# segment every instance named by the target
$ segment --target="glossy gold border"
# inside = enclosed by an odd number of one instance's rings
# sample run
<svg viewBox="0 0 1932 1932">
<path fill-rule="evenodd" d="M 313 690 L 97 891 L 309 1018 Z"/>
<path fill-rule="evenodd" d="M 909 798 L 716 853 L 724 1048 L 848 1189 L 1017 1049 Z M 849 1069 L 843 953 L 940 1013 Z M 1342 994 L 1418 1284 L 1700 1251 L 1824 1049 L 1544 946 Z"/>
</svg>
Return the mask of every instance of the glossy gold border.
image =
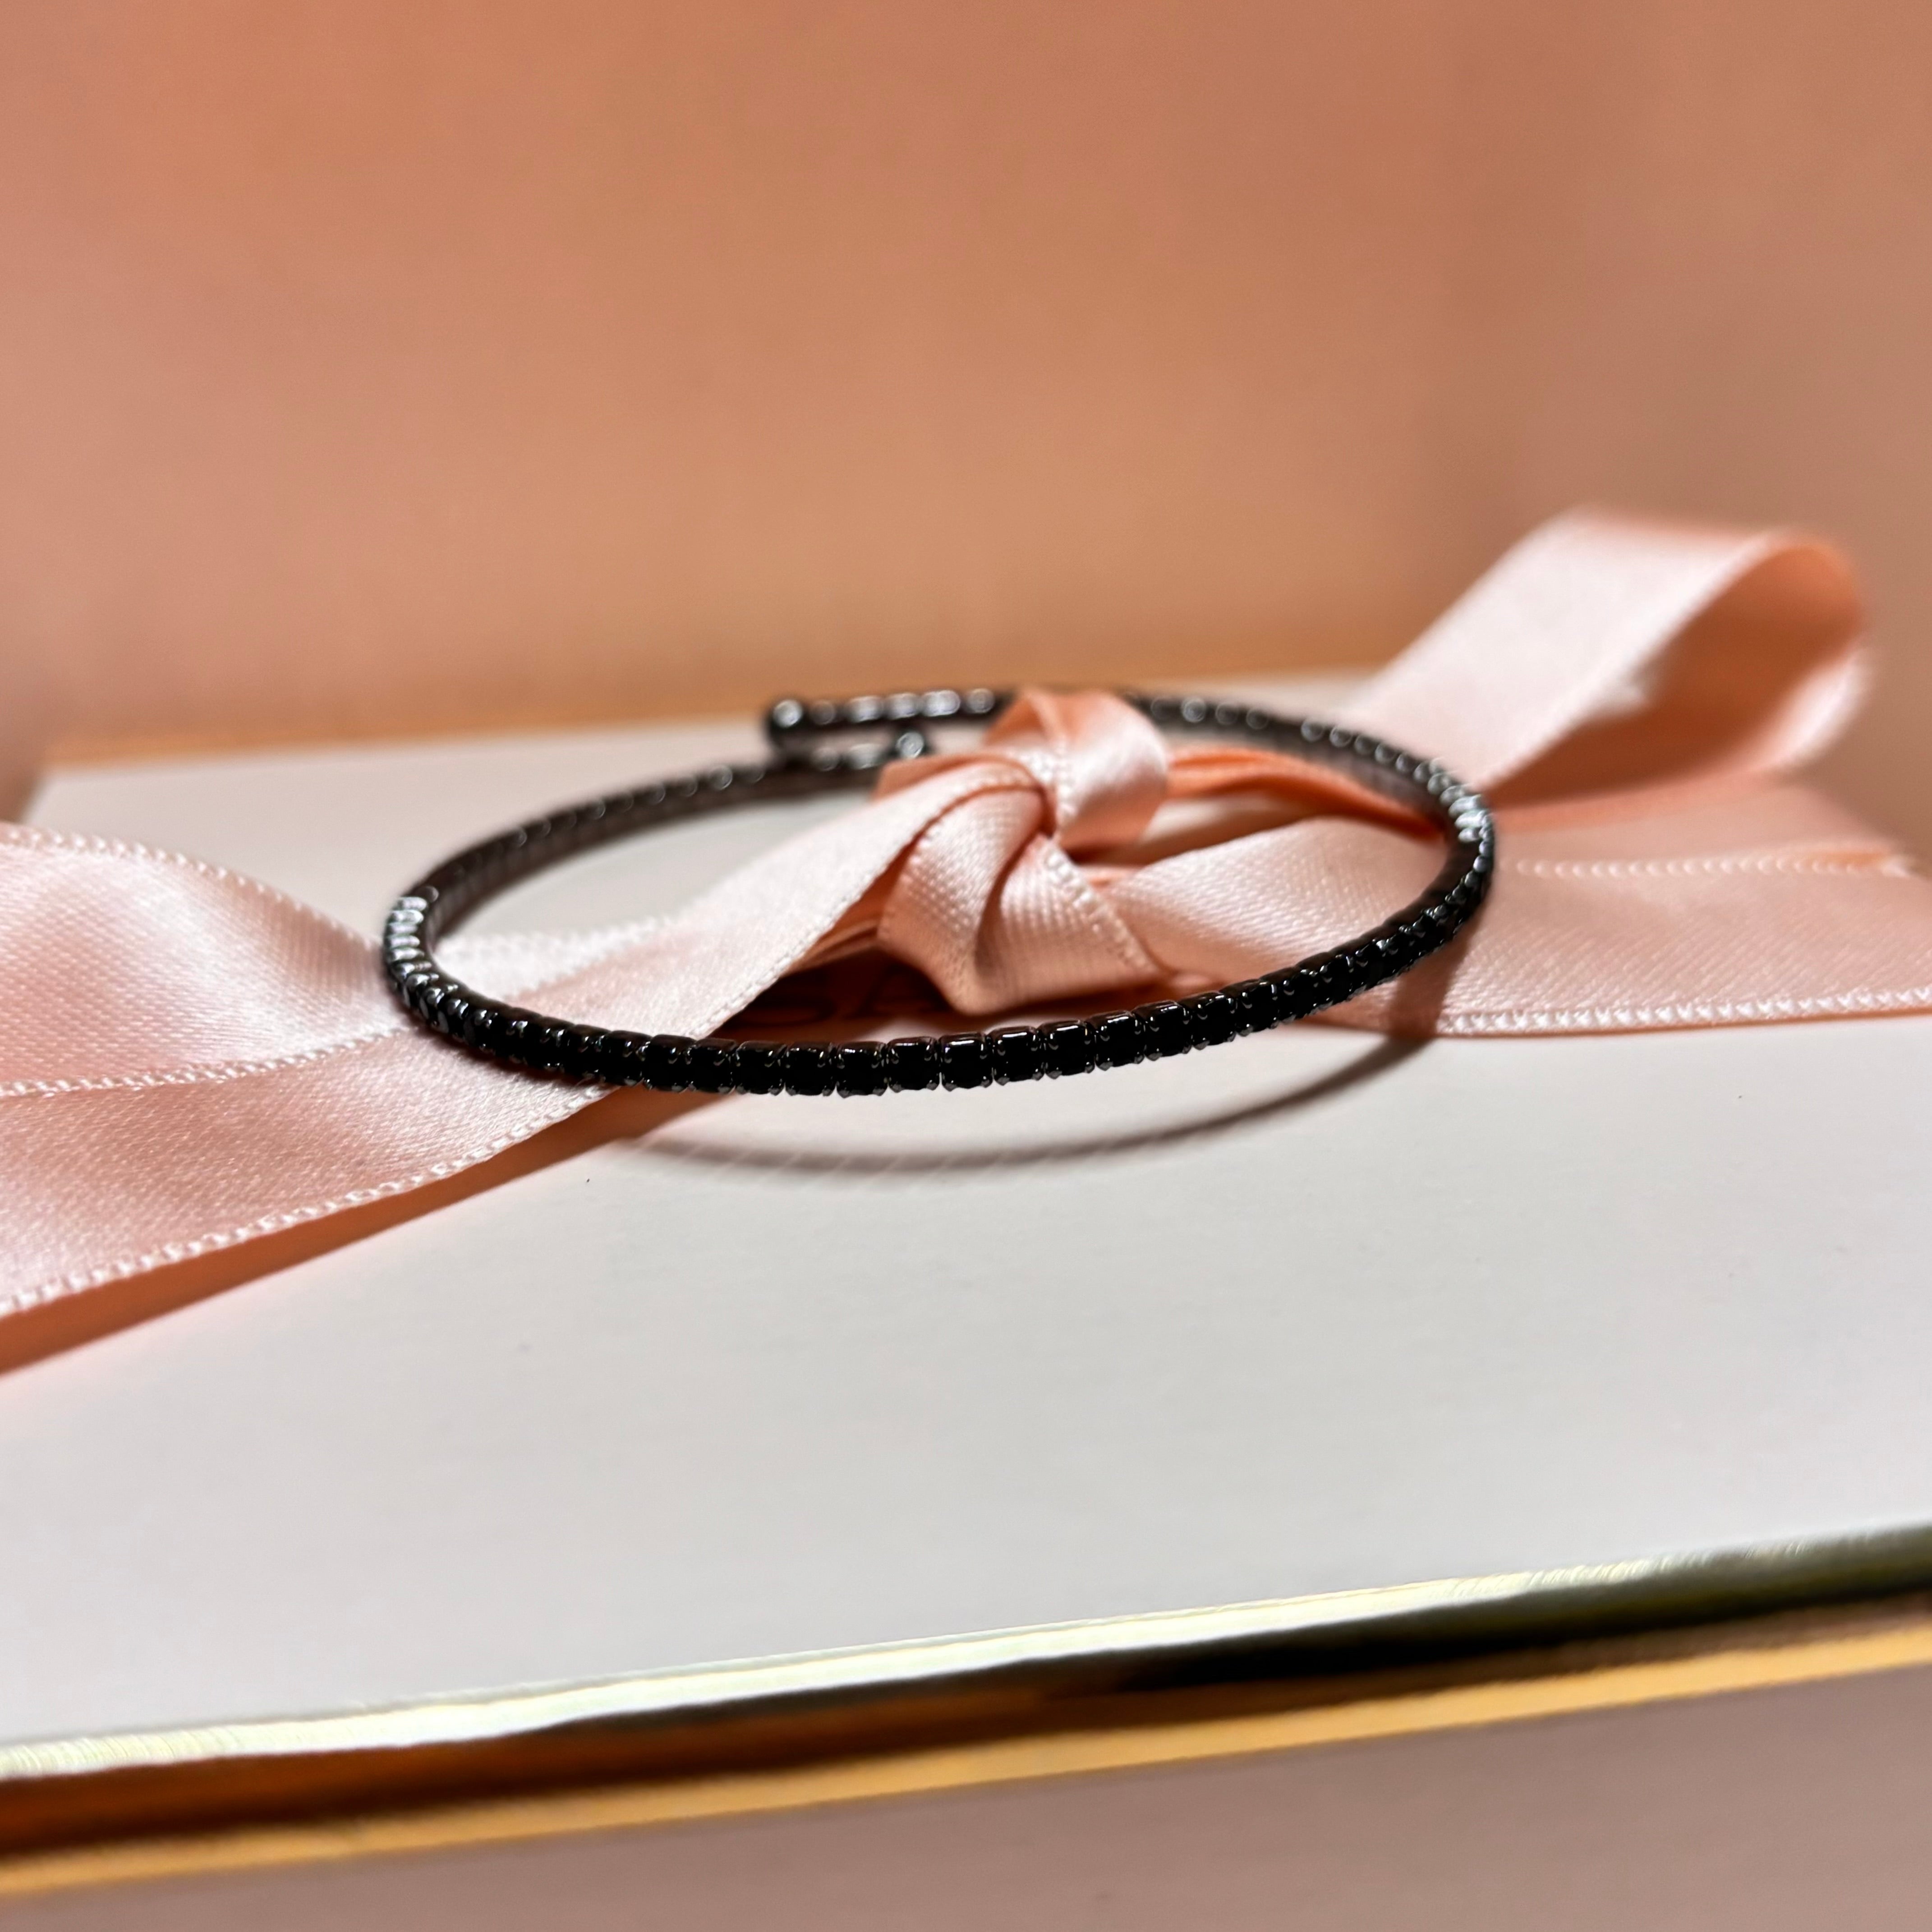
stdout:
<svg viewBox="0 0 1932 1932">
<path fill-rule="evenodd" d="M 1288 1749 L 1909 1667 L 1932 1661 L 1932 1606 L 1906 1600 L 1932 1590 L 1932 1528 L 1564 1570 L 1460 1580 L 1004 1632 L 297 1718 L 23 1744 L 0 1749 L 0 1806 L 50 1821 L 0 1859 L 0 1897 L 140 1879 L 625 1828 Z M 274 1798 L 266 1815 L 248 1807 L 265 1787 Z"/>
<path fill-rule="evenodd" d="M 1130 1770 L 1152 1768 L 1791 1686 L 1932 1664 L 1932 1619 L 1922 1617 L 1892 1628 L 1594 1668 L 1522 1681 L 1484 1683 L 1262 1715 L 987 1742 L 956 1748 L 908 1751 L 862 1761 L 438 1808 L 431 1811 L 111 1845 L 28 1856 L 0 1865 L 0 1898 L 41 1894 L 82 1888 L 504 1844 Z"/>
<path fill-rule="evenodd" d="M 232 1759 L 284 1757 L 496 1740 L 604 1720 L 674 1719 L 778 1700 L 960 1682 L 1018 1667 L 1088 1664 L 1202 1651 L 1250 1640 L 1375 1630 L 1399 1619 L 1532 1604 L 1579 1583 L 1606 1587 L 1642 1579 L 1660 1566 L 1630 1564 L 1585 1570 L 1509 1574 L 1076 1623 L 743 1662 L 621 1679 L 539 1688 L 328 1715 L 33 1742 L 0 1748 L 0 1793 L 8 1782 Z"/>
<path fill-rule="evenodd" d="M 614 1679 L 511 1690 L 328 1714 L 21 1743 L 0 1748 L 0 1797 L 23 1784 L 138 1769 L 497 1742 L 598 1723 L 668 1724 L 745 1709 L 808 1702 L 820 1706 L 938 1687 L 957 1690 L 1022 1675 L 1088 1688 L 1131 1686 L 1136 1668 L 1186 1663 L 1212 1677 L 1219 1660 L 1264 1656 L 1278 1676 L 1297 1674 L 1298 1660 L 1312 1655 L 1326 1669 L 1340 1653 L 1359 1659 L 1450 1646 L 1463 1654 L 1614 1634 L 1733 1622 L 1742 1617 L 1932 1590 L 1932 1526 L 1552 1570 L 1454 1579 L 742 1661 Z"/>
</svg>

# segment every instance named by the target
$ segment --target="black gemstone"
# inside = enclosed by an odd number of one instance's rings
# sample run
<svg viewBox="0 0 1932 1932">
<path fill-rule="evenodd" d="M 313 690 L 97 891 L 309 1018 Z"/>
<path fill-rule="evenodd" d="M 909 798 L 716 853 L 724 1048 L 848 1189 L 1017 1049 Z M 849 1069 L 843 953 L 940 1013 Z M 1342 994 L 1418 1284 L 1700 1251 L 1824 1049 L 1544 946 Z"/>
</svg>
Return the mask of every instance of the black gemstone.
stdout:
<svg viewBox="0 0 1932 1932">
<path fill-rule="evenodd" d="M 566 1022 L 535 1020 L 526 1033 L 524 1056 L 526 1064 L 538 1071 L 555 1074 L 563 1073 L 573 1056 L 574 1029 Z"/>
<path fill-rule="evenodd" d="M 1348 998 L 1358 987 L 1359 980 L 1348 952 L 1336 951 L 1312 957 L 1302 964 L 1301 972 L 1312 975 L 1322 992 L 1325 1003 L 1332 1004 Z"/>
<path fill-rule="evenodd" d="M 464 1036 L 466 1044 L 478 1052 L 490 1054 L 500 1053 L 505 1010 L 480 998 L 473 1003 L 473 1010 Z"/>
<path fill-rule="evenodd" d="M 464 1041 L 472 1016 L 473 1002 L 469 996 L 457 991 L 447 992 L 440 1003 L 434 1022 L 437 1030 L 459 1042 Z"/>
<path fill-rule="evenodd" d="M 502 1058 L 514 1064 L 529 1065 L 532 1017 L 525 1009 L 506 1008 L 499 1015 L 494 1028 L 493 1050 Z"/>
<path fill-rule="evenodd" d="M 598 1076 L 602 1083 L 614 1086 L 633 1086 L 645 1084 L 644 1055 L 650 1036 L 626 1030 L 611 1030 L 605 1034 L 605 1042 L 601 1055 Z"/>
<path fill-rule="evenodd" d="M 1201 1044 L 1220 1044 L 1234 1037 L 1240 1029 L 1240 1010 L 1226 991 L 1218 991 L 1197 996 L 1185 1002 L 1195 1039 Z"/>
<path fill-rule="evenodd" d="M 995 1078 L 1004 1082 L 1028 1081 L 1040 1077 L 1043 1070 L 1036 1034 L 1030 1027 L 1013 1027 L 997 1030 L 988 1036 Z"/>
<path fill-rule="evenodd" d="M 1328 997 L 1322 985 L 1319 972 L 1305 965 L 1270 977 L 1275 995 L 1277 1023 L 1298 1019 L 1320 1010 L 1327 1003 Z"/>
<path fill-rule="evenodd" d="M 823 1095 L 830 1090 L 832 1076 L 829 1053 L 825 1047 L 811 1044 L 794 1044 L 782 1050 L 782 1075 L 784 1091 L 796 1096 Z"/>
<path fill-rule="evenodd" d="M 970 1088 L 985 1085 L 992 1076 L 985 1036 L 974 1033 L 946 1036 L 938 1042 L 938 1055 L 944 1084 L 951 1088 Z"/>
<path fill-rule="evenodd" d="M 1170 1057 L 1188 1052 L 1195 1043 L 1187 1010 L 1179 1001 L 1165 1001 L 1144 1005 L 1135 1010 L 1149 1057 Z"/>
<path fill-rule="evenodd" d="M 649 1038 L 644 1053 L 644 1080 L 653 1089 L 662 1091 L 684 1091 L 691 1084 L 689 1055 L 693 1042 L 685 1036 L 659 1034 Z"/>
<path fill-rule="evenodd" d="M 881 1050 L 876 1044 L 858 1042 L 838 1046 L 830 1050 L 836 1091 L 847 1096 L 871 1095 L 883 1091 L 885 1085 L 885 1071 Z"/>
<path fill-rule="evenodd" d="M 637 1036 L 608 1029 L 584 1029 L 586 1036 L 577 1077 L 604 1087 L 614 1088 L 635 1084 L 638 1056 L 627 1047 L 627 1042 Z"/>
<path fill-rule="evenodd" d="M 559 1070 L 559 1053 L 558 1037 L 564 1030 L 560 1024 L 532 1017 L 523 1031 L 520 1054 L 524 1064 L 538 1072 L 553 1072 Z"/>
<path fill-rule="evenodd" d="M 1399 932 L 1387 927 L 1377 928 L 1365 944 L 1370 957 L 1371 982 L 1377 982 L 1397 970 L 1406 962 L 1404 944 Z"/>
<path fill-rule="evenodd" d="M 1352 991 L 1359 992 L 1379 983 L 1390 970 L 1387 960 L 1375 941 L 1370 939 L 1349 949 L 1342 957 Z"/>
<path fill-rule="evenodd" d="M 688 1066 L 691 1086 L 698 1091 L 711 1094 L 729 1093 L 738 1087 L 737 1048 L 734 1042 L 712 1040 L 694 1042 L 689 1049 Z"/>
<path fill-rule="evenodd" d="M 1144 1057 L 1145 1048 L 1138 1020 L 1134 1012 L 1117 1011 L 1096 1016 L 1086 1024 L 1093 1042 L 1094 1063 L 1100 1067 L 1120 1067 L 1134 1064 Z"/>
<path fill-rule="evenodd" d="M 465 1044 L 475 1050 L 484 1052 L 494 1052 L 503 1011 L 493 1003 L 478 997 L 471 1000 L 470 1011 L 464 1022 L 460 1035 Z"/>
<path fill-rule="evenodd" d="M 888 1041 L 883 1049 L 886 1077 L 891 1087 L 896 1090 L 926 1090 L 938 1087 L 940 1081 L 938 1042 L 932 1038 L 908 1037 Z"/>
<path fill-rule="evenodd" d="M 1282 1016 L 1276 986 L 1268 980 L 1258 979 L 1238 983 L 1228 988 L 1226 995 L 1235 1006 L 1238 1031 L 1252 1034 L 1271 1028 Z"/>
<path fill-rule="evenodd" d="M 601 1030 L 564 1022 L 555 1029 L 555 1070 L 565 1078 L 580 1081 L 598 1078 Z"/>
<path fill-rule="evenodd" d="M 1396 924 L 1377 944 L 1384 958 L 1405 967 L 1420 958 L 1426 947 L 1420 934 L 1406 922 Z"/>
<path fill-rule="evenodd" d="M 740 1090 L 751 1094 L 771 1094 L 781 1090 L 783 1085 L 782 1056 L 784 1049 L 773 1042 L 755 1041 L 740 1043 L 735 1054 Z"/>
<path fill-rule="evenodd" d="M 1047 1072 L 1059 1075 L 1075 1075 L 1089 1070 L 1094 1063 L 1094 1044 L 1088 1026 L 1077 1022 L 1066 1022 L 1043 1027 L 1039 1034 L 1042 1055 Z"/>
</svg>

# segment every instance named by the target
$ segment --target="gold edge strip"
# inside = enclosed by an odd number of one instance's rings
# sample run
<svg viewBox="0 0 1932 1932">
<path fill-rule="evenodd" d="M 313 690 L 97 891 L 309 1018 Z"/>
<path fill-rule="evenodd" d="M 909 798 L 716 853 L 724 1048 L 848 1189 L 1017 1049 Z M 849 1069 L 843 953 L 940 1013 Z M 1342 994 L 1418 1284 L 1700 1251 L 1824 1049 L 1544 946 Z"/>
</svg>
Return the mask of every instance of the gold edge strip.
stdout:
<svg viewBox="0 0 1932 1932">
<path fill-rule="evenodd" d="M 112 1884 L 256 1870 L 794 1811 L 837 1804 L 1264 1754 L 1318 1746 L 1438 1732 L 1840 1678 L 1932 1664 L 1932 1622 L 1864 1634 L 1613 1665 L 1556 1676 L 1418 1691 L 1334 1706 L 916 1750 L 838 1765 L 736 1774 L 602 1791 L 490 1801 L 416 1814 L 270 1828 L 34 1855 L 0 1864 L 0 1897 L 16 1897 Z"/>
<path fill-rule="evenodd" d="M 766 1697 L 910 1685 L 1018 1664 L 1076 1661 L 1189 1647 L 1236 1638 L 1337 1630 L 1399 1616 L 1516 1600 L 1557 1588 L 1624 1583 L 1670 1568 L 1668 1559 L 1556 1572 L 1530 1572 L 1404 1585 L 812 1653 L 586 1683 L 446 1698 L 390 1708 L 45 1741 L 0 1747 L 0 1788 L 8 1780 L 94 1774 L 138 1768 L 498 1739 L 584 1720 L 708 1712 Z"/>
</svg>

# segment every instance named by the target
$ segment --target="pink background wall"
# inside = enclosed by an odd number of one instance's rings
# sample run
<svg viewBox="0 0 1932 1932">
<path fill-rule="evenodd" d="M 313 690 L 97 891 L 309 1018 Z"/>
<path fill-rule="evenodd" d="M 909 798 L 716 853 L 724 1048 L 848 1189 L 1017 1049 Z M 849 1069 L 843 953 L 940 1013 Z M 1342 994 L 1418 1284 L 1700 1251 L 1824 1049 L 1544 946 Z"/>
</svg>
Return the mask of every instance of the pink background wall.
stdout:
<svg viewBox="0 0 1932 1932">
<path fill-rule="evenodd" d="M 1884 697 L 1834 763 L 1840 788 L 1932 846 L 1932 783 L 1905 766 L 1932 714 L 1932 12 L 1893 0 L 1382 0 L 1352 9 L 1225 0 L 613 4 L 612 0 L 23 0 L 8 10 L 0 84 L 0 651 L 70 745 L 224 742 L 736 706 L 784 688 L 1366 662 L 1389 652 L 1529 523 L 1578 499 L 1819 526 L 1847 541 L 1867 568 L 1892 660 Z"/>
</svg>

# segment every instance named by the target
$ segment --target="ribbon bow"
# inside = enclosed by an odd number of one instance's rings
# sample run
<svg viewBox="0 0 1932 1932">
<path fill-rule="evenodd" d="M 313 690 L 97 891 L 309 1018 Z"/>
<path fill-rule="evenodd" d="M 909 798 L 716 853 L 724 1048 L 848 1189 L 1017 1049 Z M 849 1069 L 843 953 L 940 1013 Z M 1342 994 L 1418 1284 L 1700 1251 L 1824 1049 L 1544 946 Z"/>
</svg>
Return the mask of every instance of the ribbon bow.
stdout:
<svg viewBox="0 0 1932 1932">
<path fill-rule="evenodd" d="M 1932 894 L 1891 842 L 1780 774 L 1818 752 L 1855 710 L 1862 687 L 1856 586 L 1835 552 L 1798 537 L 1696 530 L 1577 514 L 1534 532 L 1358 698 L 1347 721 L 1428 754 L 1490 790 L 1503 832 L 1497 884 L 1473 933 L 1437 961 L 1328 1017 L 1381 1029 L 1505 1035 L 1696 1026 L 1932 1008 Z M 602 934 L 450 940 L 452 966 L 484 989 L 596 1023 L 704 1035 L 792 970 L 869 946 L 916 965 L 959 1011 L 975 1013 L 1129 988 L 1182 989 L 1268 970 L 1372 924 L 1420 889 L 1438 856 L 1422 830 L 1346 781 L 1272 754 L 1210 744 L 1172 748 L 1136 712 L 1106 694 L 1028 694 L 974 752 L 886 769 L 872 802 L 766 854 L 668 920 Z M 485 1160 L 599 1097 L 474 1060 L 406 1023 L 386 994 L 371 941 L 263 885 L 176 855 L 14 826 L 0 827 L 0 982 L 9 1018 L 0 1061 L 0 1315 L 411 1190 Z"/>
</svg>

